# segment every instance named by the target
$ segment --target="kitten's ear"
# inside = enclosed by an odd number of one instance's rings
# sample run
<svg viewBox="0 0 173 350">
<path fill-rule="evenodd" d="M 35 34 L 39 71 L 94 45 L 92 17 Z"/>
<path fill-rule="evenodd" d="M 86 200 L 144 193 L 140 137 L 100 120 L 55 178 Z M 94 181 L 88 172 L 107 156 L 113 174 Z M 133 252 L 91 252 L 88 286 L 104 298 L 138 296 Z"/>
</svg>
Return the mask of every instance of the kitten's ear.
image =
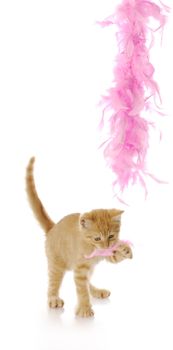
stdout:
<svg viewBox="0 0 173 350">
<path fill-rule="evenodd" d="M 119 222 L 120 224 L 121 220 L 121 215 L 125 212 L 121 210 L 113 210 L 112 212 L 112 216 L 111 221 L 114 222 Z"/>
<path fill-rule="evenodd" d="M 111 219 L 112 222 L 121 222 L 121 215 L 116 215 L 118 216 L 113 216 Z"/>
<path fill-rule="evenodd" d="M 84 214 L 80 216 L 80 223 L 81 227 L 86 229 L 91 227 L 92 221 L 91 219 L 88 219 Z"/>
</svg>

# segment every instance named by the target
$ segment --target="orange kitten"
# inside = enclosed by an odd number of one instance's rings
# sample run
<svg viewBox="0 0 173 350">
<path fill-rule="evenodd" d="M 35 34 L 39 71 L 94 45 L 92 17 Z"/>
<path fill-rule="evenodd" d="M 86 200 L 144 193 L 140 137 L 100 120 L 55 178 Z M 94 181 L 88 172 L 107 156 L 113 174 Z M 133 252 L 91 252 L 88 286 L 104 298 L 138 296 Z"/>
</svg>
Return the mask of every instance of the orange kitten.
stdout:
<svg viewBox="0 0 173 350">
<path fill-rule="evenodd" d="M 100 298 L 105 298 L 109 296 L 110 292 L 104 289 L 98 289 L 90 284 L 90 277 L 96 264 L 101 260 L 105 259 L 111 262 L 116 263 L 126 258 L 132 258 L 131 248 L 126 244 L 121 244 L 112 257 L 96 257 L 87 260 L 85 256 L 91 254 L 95 248 L 106 248 L 116 243 L 119 239 L 119 235 L 121 219 L 121 215 L 123 211 L 115 209 L 100 209 L 89 212 L 83 214 L 77 213 L 66 216 L 56 224 L 51 220 L 38 197 L 34 182 L 33 171 L 34 158 L 31 158 L 26 171 L 26 190 L 31 207 L 38 221 L 46 233 L 46 253 L 48 261 L 49 280 L 48 295 L 48 302 L 50 307 L 54 308 L 56 307 L 61 308 L 64 304 L 63 300 L 59 297 L 59 291 L 64 275 L 67 270 L 73 270 L 78 299 L 78 305 L 76 314 L 82 317 L 88 317 L 94 314 L 91 304 L 90 298 L 90 294 L 95 297 Z"/>
</svg>

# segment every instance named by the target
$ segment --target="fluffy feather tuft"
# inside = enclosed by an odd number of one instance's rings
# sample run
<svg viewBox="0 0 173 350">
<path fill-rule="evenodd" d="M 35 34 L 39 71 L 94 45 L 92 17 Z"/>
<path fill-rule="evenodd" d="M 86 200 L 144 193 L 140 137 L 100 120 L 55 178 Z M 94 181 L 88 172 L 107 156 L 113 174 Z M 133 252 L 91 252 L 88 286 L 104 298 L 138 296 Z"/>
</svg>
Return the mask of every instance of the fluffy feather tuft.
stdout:
<svg viewBox="0 0 173 350">
<path fill-rule="evenodd" d="M 146 159 L 149 143 L 149 130 L 151 123 L 145 116 L 149 110 L 153 111 L 157 109 L 156 102 L 156 96 L 161 100 L 158 85 L 153 79 L 154 69 L 153 65 L 149 62 L 149 53 L 154 41 L 153 35 L 156 30 L 163 30 L 166 20 L 165 13 L 170 9 L 161 3 L 159 7 L 151 1 L 137 0 L 123 0 L 121 5 L 118 6 L 114 14 L 100 23 L 104 27 L 110 25 L 116 25 L 119 29 L 116 35 L 118 42 L 119 53 L 116 59 L 116 64 L 114 70 L 114 77 L 112 87 L 108 90 L 107 95 L 102 97 L 103 114 L 101 124 L 102 128 L 109 121 L 109 136 L 107 141 L 103 145 L 105 158 L 109 166 L 114 173 L 116 177 L 114 184 L 118 185 L 121 192 L 131 183 L 140 182 L 146 191 L 145 176 L 147 174 L 146 165 Z M 157 26 L 155 29 L 150 28 L 150 19 L 156 20 Z"/>
</svg>

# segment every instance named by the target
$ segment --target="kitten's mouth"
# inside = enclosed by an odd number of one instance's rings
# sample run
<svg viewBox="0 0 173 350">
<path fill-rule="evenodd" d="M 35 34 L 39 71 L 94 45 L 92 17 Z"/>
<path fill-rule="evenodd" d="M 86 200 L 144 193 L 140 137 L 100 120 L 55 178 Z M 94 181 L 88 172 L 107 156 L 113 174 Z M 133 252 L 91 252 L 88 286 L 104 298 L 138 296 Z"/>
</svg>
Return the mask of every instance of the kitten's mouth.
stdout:
<svg viewBox="0 0 173 350">
<path fill-rule="evenodd" d="M 132 258 L 132 253 L 130 247 L 126 246 L 128 245 L 126 244 L 131 245 L 133 244 L 129 241 L 123 241 L 125 240 L 121 241 L 120 241 L 116 244 L 115 244 L 111 247 L 104 249 L 99 249 L 97 248 L 88 256 L 85 255 L 85 258 L 88 259 L 98 256 L 102 256 L 103 257 L 115 255 L 117 252 L 121 254 L 119 255 L 122 255 L 123 259 L 126 258 Z M 121 258 L 120 262 L 122 260 Z"/>
</svg>

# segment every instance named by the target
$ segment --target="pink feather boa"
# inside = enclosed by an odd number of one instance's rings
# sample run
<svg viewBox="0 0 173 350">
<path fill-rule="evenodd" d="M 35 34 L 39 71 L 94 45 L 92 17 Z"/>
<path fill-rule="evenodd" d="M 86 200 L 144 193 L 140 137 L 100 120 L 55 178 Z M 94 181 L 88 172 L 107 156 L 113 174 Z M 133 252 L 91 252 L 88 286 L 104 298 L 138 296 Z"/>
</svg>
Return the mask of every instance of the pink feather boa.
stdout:
<svg viewBox="0 0 173 350">
<path fill-rule="evenodd" d="M 141 116 L 149 110 L 157 109 L 155 99 L 156 95 L 161 100 L 157 83 L 153 80 L 154 68 L 149 59 L 149 52 L 154 40 L 153 36 L 155 31 L 160 29 L 163 30 L 166 20 L 165 13 L 170 9 L 161 3 L 159 7 L 151 1 L 137 0 L 123 0 L 121 5 L 118 6 L 114 14 L 103 21 L 99 23 L 103 26 L 116 25 L 120 29 L 116 35 L 118 43 L 119 53 L 116 59 L 116 65 L 114 69 L 114 74 L 113 85 L 108 91 L 107 96 L 102 97 L 103 113 L 101 124 L 102 128 L 105 124 L 107 118 L 109 121 L 109 138 L 104 144 L 104 155 L 109 166 L 116 176 L 114 184 L 118 186 L 121 193 L 131 183 L 135 183 L 140 182 L 146 191 L 145 176 L 147 174 L 146 165 L 146 158 L 149 142 L 149 128 L 152 123 Z M 158 22 L 158 26 L 155 30 L 150 28 L 149 23 L 150 17 Z"/>
</svg>

